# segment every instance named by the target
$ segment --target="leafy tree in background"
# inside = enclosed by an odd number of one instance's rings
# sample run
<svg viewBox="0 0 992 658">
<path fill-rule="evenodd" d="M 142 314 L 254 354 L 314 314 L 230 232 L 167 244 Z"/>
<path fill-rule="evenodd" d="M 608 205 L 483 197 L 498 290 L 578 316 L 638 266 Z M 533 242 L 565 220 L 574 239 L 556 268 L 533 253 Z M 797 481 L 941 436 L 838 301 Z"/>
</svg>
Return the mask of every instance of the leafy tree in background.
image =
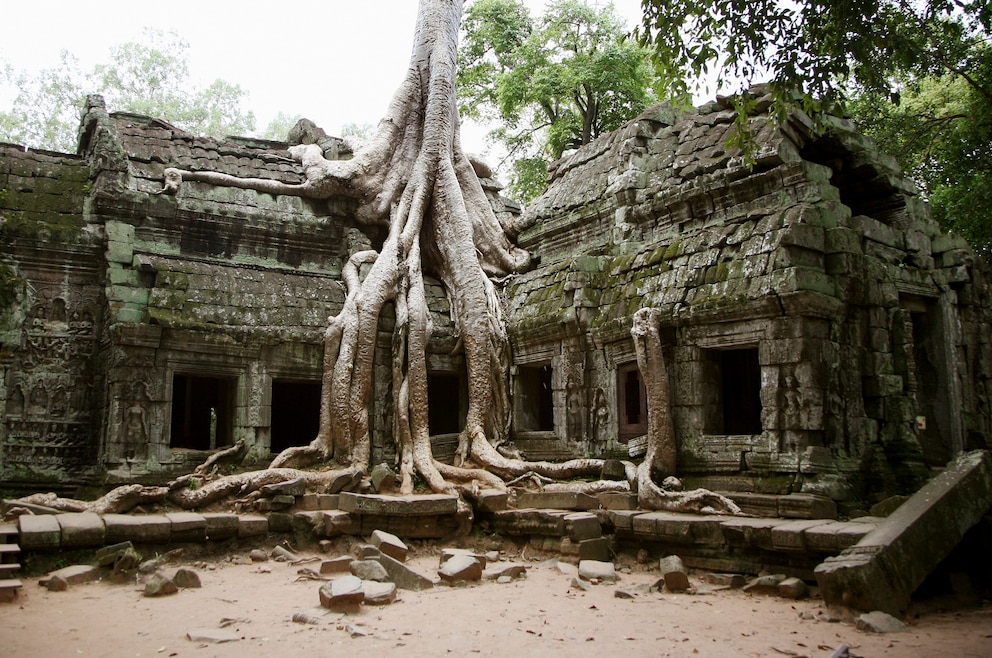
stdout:
<svg viewBox="0 0 992 658">
<path fill-rule="evenodd" d="M 15 75 L 8 66 L 4 81 L 18 90 L 12 109 L 0 112 L 0 139 L 36 147 L 75 152 L 81 108 L 85 93 L 101 93 L 109 108 L 161 118 L 189 132 L 219 137 L 234 134 L 251 134 L 255 128 L 254 114 L 241 109 L 247 94 L 240 86 L 218 79 L 200 90 L 191 83 L 188 65 L 188 43 L 175 34 L 146 29 L 146 41 L 124 43 L 111 48 L 109 63 L 97 65 L 89 73 L 81 73 L 76 59 L 64 50 L 58 67 L 41 71 L 33 78 L 24 73 Z"/>
<path fill-rule="evenodd" d="M 992 48 L 986 46 L 976 49 L 968 80 L 963 76 L 951 73 L 926 76 L 901 76 L 896 95 L 866 92 L 854 93 L 847 106 L 853 120 L 887 152 L 895 156 L 928 198 L 935 217 L 944 228 L 954 230 L 986 256 L 992 254 L 992 151 L 992 100 L 983 90 L 992 88 Z"/>
<path fill-rule="evenodd" d="M 652 71 L 646 60 L 647 51 L 628 37 L 626 28 L 609 5 L 599 10 L 580 0 L 559 0 L 549 3 L 542 18 L 534 20 L 520 0 L 478 0 L 468 7 L 464 16 L 457 82 L 461 115 L 499 125 L 489 137 L 506 148 L 513 165 L 510 187 L 513 194 L 527 202 L 546 189 L 546 165 L 569 149 L 576 148 L 629 121 L 654 100 Z"/>
<path fill-rule="evenodd" d="M 836 108 L 838 103 L 853 98 L 851 109 L 861 128 L 881 141 L 919 182 L 943 227 L 957 230 L 977 247 L 988 246 L 992 232 L 987 226 L 992 190 L 988 173 L 992 87 L 988 41 L 992 19 L 992 4 L 985 0 L 761 0 L 753 3 L 734 0 L 642 0 L 643 20 L 637 34 L 641 42 L 652 48 L 661 85 L 679 99 L 709 83 L 720 89 L 740 93 L 738 108 L 742 117 L 752 100 L 745 91 L 752 83 L 770 81 L 775 100 L 772 111 L 780 121 L 797 104 L 816 119 L 820 110 Z M 735 142 L 746 149 L 750 138 L 742 129 Z"/>
</svg>

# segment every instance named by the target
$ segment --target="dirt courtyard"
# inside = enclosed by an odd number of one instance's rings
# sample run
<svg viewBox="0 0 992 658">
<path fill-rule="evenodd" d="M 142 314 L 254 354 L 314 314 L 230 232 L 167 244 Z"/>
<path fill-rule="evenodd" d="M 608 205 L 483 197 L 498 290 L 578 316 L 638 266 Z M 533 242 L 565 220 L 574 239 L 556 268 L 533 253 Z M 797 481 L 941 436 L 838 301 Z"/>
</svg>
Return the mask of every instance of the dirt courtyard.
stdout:
<svg viewBox="0 0 992 658">
<path fill-rule="evenodd" d="M 292 621 L 295 613 L 319 608 L 319 581 L 299 579 L 298 570 L 317 564 L 292 565 L 274 561 L 250 563 L 246 550 L 202 563 L 193 559 L 165 564 L 160 571 L 170 576 L 179 566 L 190 566 L 199 573 L 203 587 L 160 598 L 145 598 L 137 585 L 94 582 L 74 586 L 64 592 L 52 592 L 38 585 L 38 578 L 23 578 L 24 588 L 13 603 L 0 604 L 0 644 L 4 656 L 317 656 L 321 655 L 430 656 L 605 656 L 829 656 L 840 644 L 850 645 L 850 656 L 992 656 L 992 607 L 926 614 L 909 620 L 909 632 L 880 635 L 865 633 L 827 613 L 818 598 L 797 601 L 750 595 L 738 590 L 713 588 L 694 575 L 695 594 L 646 591 L 659 577 L 656 566 L 622 565 L 620 583 L 592 585 L 587 592 L 572 588 L 572 577 L 545 557 L 515 560 L 527 566 L 527 576 L 503 585 L 490 580 L 465 587 L 438 586 L 423 592 L 401 591 L 393 605 L 363 608 L 353 614 L 330 612 L 309 625 Z M 423 548 L 407 561 L 412 568 L 437 580 L 438 548 Z M 189 640 L 186 635 L 218 628 L 240 639 L 224 643 Z"/>
</svg>

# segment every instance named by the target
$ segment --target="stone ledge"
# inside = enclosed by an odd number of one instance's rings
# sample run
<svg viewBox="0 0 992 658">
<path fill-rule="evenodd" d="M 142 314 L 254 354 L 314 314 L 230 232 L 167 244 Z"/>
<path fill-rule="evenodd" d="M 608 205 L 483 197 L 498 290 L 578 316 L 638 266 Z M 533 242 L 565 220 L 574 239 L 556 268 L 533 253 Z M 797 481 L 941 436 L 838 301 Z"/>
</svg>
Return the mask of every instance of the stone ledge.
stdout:
<svg viewBox="0 0 992 658">
<path fill-rule="evenodd" d="M 366 495 L 347 492 L 340 494 L 339 505 L 341 510 L 361 516 L 365 515 L 380 516 L 420 516 L 454 514 L 458 511 L 458 497 L 453 495 L 433 494 L 414 496 L 390 496 L 370 494 Z"/>
</svg>

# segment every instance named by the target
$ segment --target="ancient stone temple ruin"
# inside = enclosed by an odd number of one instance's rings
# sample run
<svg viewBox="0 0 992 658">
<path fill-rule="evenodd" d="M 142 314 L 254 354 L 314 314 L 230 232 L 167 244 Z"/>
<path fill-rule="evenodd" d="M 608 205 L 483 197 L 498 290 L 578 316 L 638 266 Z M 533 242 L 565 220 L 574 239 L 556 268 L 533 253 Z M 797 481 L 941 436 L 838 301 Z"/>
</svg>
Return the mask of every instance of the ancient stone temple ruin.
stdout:
<svg viewBox="0 0 992 658">
<path fill-rule="evenodd" d="M 941 232 L 909 180 L 849 124 L 838 119 L 820 136 L 800 114 L 776 128 L 757 107 L 758 159 L 750 168 L 724 146 L 734 115 L 726 104 L 713 103 L 682 114 L 662 105 L 553 165 L 550 189 L 525 211 L 503 197 L 484 164 L 476 169 L 497 212 L 521 224 L 519 244 L 540 259 L 536 268 L 502 282 L 512 347 L 512 439 L 526 459 L 559 460 L 577 456 L 640 457 L 649 410 L 630 332 L 633 314 L 644 306 L 661 308 L 680 476 L 719 491 L 822 494 L 843 505 L 915 490 L 928 473 L 965 449 L 985 447 L 992 420 L 988 384 L 992 369 L 989 292 L 982 263 L 961 239 Z M 309 444 L 317 430 L 325 325 L 343 304 L 342 266 L 352 252 L 382 244 L 382 233 L 359 222 L 349 200 L 322 202 L 187 181 L 177 195 L 161 194 L 167 166 L 300 183 L 304 171 L 286 152 L 287 144 L 240 138 L 197 138 L 154 118 L 107 111 L 95 96 L 83 117 L 77 156 L 0 145 L 0 480 L 77 484 L 155 478 L 191 468 L 211 452 L 243 440 L 250 461 L 265 462 L 286 447 Z M 467 403 L 465 368 L 441 283 L 428 289 L 434 324 L 428 357 L 431 436 L 436 457 L 450 460 Z M 394 461 L 389 374 L 391 318 L 383 317 L 371 405 L 372 463 Z M 349 157 L 348 145 L 317 130 L 308 132 L 329 159 Z"/>
</svg>

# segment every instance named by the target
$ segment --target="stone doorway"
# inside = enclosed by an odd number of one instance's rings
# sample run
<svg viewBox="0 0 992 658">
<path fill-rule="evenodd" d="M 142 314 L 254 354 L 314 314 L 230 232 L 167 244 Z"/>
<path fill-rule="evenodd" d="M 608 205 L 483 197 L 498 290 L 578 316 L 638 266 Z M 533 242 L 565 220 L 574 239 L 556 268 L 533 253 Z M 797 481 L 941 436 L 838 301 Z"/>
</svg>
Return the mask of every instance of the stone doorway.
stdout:
<svg viewBox="0 0 992 658">
<path fill-rule="evenodd" d="M 231 445 L 236 379 L 222 377 L 176 373 L 173 378 L 170 449 L 210 450 Z"/>
<path fill-rule="evenodd" d="M 316 437 L 319 427 L 321 385 L 320 381 L 299 381 L 273 380 L 271 402 L 270 448 L 271 454 L 277 454 L 290 447 L 307 445 Z"/>
</svg>

